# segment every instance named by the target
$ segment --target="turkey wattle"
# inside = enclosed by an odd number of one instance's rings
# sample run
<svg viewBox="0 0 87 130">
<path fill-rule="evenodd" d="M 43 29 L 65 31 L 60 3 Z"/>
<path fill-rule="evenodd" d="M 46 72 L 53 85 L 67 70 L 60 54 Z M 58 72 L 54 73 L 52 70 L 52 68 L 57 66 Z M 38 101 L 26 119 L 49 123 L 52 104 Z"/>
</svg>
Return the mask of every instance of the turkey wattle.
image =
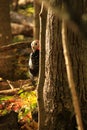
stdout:
<svg viewBox="0 0 87 130">
<path fill-rule="evenodd" d="M 39 41 L 38 40 L 34 40 L 31 44 L 31 46 L 32 52 L 30 53 L 29 64 L 29 71 L 30 79 L 32 79 L 33 81 L 34 76 L 37 76 L 39 72 Z"/>
</svg>

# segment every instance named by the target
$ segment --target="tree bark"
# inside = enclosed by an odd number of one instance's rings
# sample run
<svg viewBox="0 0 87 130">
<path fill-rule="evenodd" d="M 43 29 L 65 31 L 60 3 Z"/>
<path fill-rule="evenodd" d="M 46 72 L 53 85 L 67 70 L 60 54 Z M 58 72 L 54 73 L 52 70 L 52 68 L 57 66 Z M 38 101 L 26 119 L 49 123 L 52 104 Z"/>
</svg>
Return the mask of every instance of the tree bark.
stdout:
<svg viewBox="0 0 87 130">
<path fill-rule="evenodd" d="M 71 62 L 69 48 L 68 47 L 67 32 L 67 28 L 66 23 L 63 19 L 62 21 L 62 32 L 61 30 L 62 34 L 62 38 L 63 52 L 65 60 L 67 74 L 69 86 L 71 92 L 73 104 L 76 118 L 78 130 L 83 130 L 83 126 L 81 114 L 79 102 L 76 90 L 75 87 L 76 89 L 76 85 L 74 79 L 72 68 Z"/>
<path fill-rule="evenodd" d="M 2 44 L 7 44 L 11 43 L 12 39 L 11 31 L 10 20 L 10 0 L 8 0 L 8 2 L 5 0 L 1 0 L 0 3 L 0 46 L 4 45 Z"/>
<path fill-rule="evenodd" d="M 39 79 L 37 92 L 38 98 L 38 110 L 39 108 L 38 112 L 39 110 L 38 115 L 38 121 L 39 119 L 38 124 L 39 130 L 44 130 L 44 126 L 45 114 L 44 106 L 43 95 L 43 89 L 45 78 L 45 41 L 46 27 L 47 13 L 46 8 L 44 6 L 44 2 L 42 2 L 41 10 L 39 16 L 40 14 L 40 60 L 39 75 Z M 42 112 L 43 110 L 43 114 Z"/>
<path fill-rule="evenodd" d="M 45 130 L 49 129 L 50 130 L 64 130 L 65 124 L 67 124 L 70 118 L 66 120 L 66 115 L 69 116 L 70 111 L 67 109 L 69 109 L 68 107 L 72 108 L 72 105 L 69 90 L 66 75 L 66 71 L 65 67 L 63 54 L 62 50 L 61 37 L 60 32 L 61 34 L 61 24 L 58 20 L 51 8 L 48 9 L 47 24 L 46 41 L 46 59 L 45 72 L 45 76 L 44 93 L 44 105 L 46 113 L 45 124 Z M 67 107 L 67 105 L 69 101 L 69 105 Z M 69 94 L 66 94 L 67 93 Z"/>
<path fill-rule="evenodd" d="M 47 23 L 46 42 L 46 59 L 45 74 L 44 93 L 44 106 L 46 114 L 45 121 L 45 126 L 44 130 L 64 130 L 68 129 L 75 130 L 77 126 L 75 118 L 75 113 L 73 109 L 73 106 L 71 94 L 69 88 L 67 77 L 66 69 L 65 64 L 63 53 L 62 43 L 61 39 L 61 20 L 58 19 L 58 16 L 51 7 L 48 7 Z M 87 52 L 87 44 L 83 41 L 79 35 L 80 34 L 76 34 L 69 29 L 71 28 L 68 28 L 67 33 L 69 44 L 69 49 L 71 61 L 72 69 L 73 69 L 74 79 L 76 83 L 76 89 L 78 97 L 80 104 L 81 111 L 82 115 L 82 120 L 84 125 L 84 129 L 86 129 L 87 125 L 86 121 L 87 119 L 85 115 L 87 115 L 86 109 L 87 103 L 86 95 L 87 89 L 86 90 L 87 82 L 87 74 L 85 73 L 87 70 L 87 64 L 86 59 L 87 55 L 86 50 Z M 74 11 L 75 11 L 78 9 L 77 14 L 79 15 L 78 13 L 81 13 L 81 8 L 83 11 L 81 4 L 85 6 L 84 1 L 80 1 L 83 3 L 76 4 L 78 3 L 75 1 L 70 0 L 71 4 L 72 3 Z M 61 7 L 62 1 L 56 0 L 54 1 L 50 0 L 51 5 L 54 9 L 56 5 L 58 5 L 60 9 Z M 84 12 L 86 11 L 85 9 Z M 81 15 L 84 13 L 80 14 Z"/>
</svg>

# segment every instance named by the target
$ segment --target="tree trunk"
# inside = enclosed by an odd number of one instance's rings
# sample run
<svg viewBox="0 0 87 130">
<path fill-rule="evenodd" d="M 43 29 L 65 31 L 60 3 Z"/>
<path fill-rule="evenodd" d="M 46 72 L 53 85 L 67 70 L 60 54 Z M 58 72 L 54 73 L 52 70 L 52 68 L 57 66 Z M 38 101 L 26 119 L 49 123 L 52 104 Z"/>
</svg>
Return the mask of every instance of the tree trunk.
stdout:
<svg viewBox="0 0 87 130">
<path fill-rule="evenodd" d="M 53 9 L 49 7 L 48 10 L 47 23 L 46 42 L 46 56 L 45 75 L 44 94 L 44 105 L 46 114 L 45 115 L 45 126 L 44 130 L 67 130 L 72 129 L 70 130 L 75 130 L 77 126 L 75 118 L 75 112 L 74 114 L 72 99 L 68 84 L 67 76 L 66 71 L 65 63 L 64 59 L 63 52 L 61 37 L 61 22 L 52 10 Z M 67 32 L 69 44 L 69 48 L 71 61 L 71 64 L 73 68 L 74 79 L 76 84 L 76 88 L 80 104 L 81 111 L 82 113 L 82 117 L 84 125 L 85 130 L 87 126 L 86 119 L 87 121 L 87 114 L 86 110 L 87 102 L 86 96 L 87 90 L 86 88 L 87 84 L 87 76 L 85 72 L 87 72 L 87 64 L 86 60 L 87 54 L 87 46 L 85 42 L 77 35 L 69 29 L 68 28 Z M 72 0 L 70 0 L 71 4 L 73 4 L 74 10 L 75 12 L 78 8 L 78 15 L 80 14 L 84 7 L 82 8 L 81 4 L 84 5 L 85 5 L 83 0 L 83 3 L 79 3 L 79 4 L 75 1 L 74 0 L 74 4 Z M 58 4 L 60 8 L 61 6 L 61 2 L 58 0 L 57 1 L 55 0 L 54 1 L 50 0 L 51 3 L 53 7 Z"/>
<path fill-rule="evenodd" d="M 12 38 L 11 33 L 10 19 L 10 13 L 9 15 L 10 11 L 10 0 L 8 0 L 8 3 L 7 0 L 1 0 L 0 3 L 0 46 L 4 45 L 2 44 L 7 44 L 11 43 Z"/>
<path fill-rule="evenodd" d="M 83 126 L 81 114 L 79 102 L 76 90 L 76 85 L 74 79 L 74 75 L 73 74 L 71 62 L 69 49 L 68 47 L 67 32 L 67 28 L 66 23 L 63 18 L 62 23 L 62 27 L 61 31 L 62 35 L 62 40 L 63 52 L 65 60 L 67 75 L 68 81 L 71 94 L 73 103 L 73 105 L 76 117 L 77 124 L 78 130 L 83 130 Z"/>
<path fill-rule="evenodd" d="M 61 37 L 60 33 L 61 29 L 61 25 L 56 16 L 55 16 L 53 11 L 49 7 L 48 11 L 47 24 L 46 42 L 46 59 L 45 76 L 44 93 L 44 104 L 46 113 L 46 117 L 45 122 L 46 128 L 45 130 L 49 129 L 50 130 L 64 130 L 65 125 L 64 127 L 66 121 L 65 120 L 63 117 L 64 115 L 66 119 L 66 114 L 68 117 L 70 112 L 67 107 L 70 107 L 71 110 L 72 106 L 71 99 L 70 97 L 68 85 L 67 80 L 66 71 L 65 67 L 63 54 L 62 50 Z M 68 118 L 67 122 L 67 124 L 69 120 Z M 69 105 L 67 104 L 70 103 Z"/>
<path fill-rule="evenodd" d="M 38 112 L 39 117 L 38 115 L 38 120 L 39 126 L 38 124 L 39 130 L 44 130 L 44 123 L 45 113 L 44 108 L 43 93 L 43 89 L 45 77 L 45 40 L 46 36 L 45 38 L 46 31 L 46 27 L 47 13 L 46 9 L 44 5 L 44 2 L 42 2 L 42 4 L 40 14 L 40 40 L 39 38 L 40 42 L 40 60 L 39 65 L 40 63 L 39 72 L 39 80 L 37 92 L 38 100 L 38 106 L 39 114 Z M 42 112 L 43 110 L 43 114 Z"/>
<path fill-rule="evenodd" d="M 39 34 L 40 36 L 39 32 L 40 34 L 40 24 L 39 15 L 41 7 L 40 1 L 38 0 L 34 0 L 34 7 L 35 11 L 34 18 L 34 39 L 39 39 Z"/>
</svg>

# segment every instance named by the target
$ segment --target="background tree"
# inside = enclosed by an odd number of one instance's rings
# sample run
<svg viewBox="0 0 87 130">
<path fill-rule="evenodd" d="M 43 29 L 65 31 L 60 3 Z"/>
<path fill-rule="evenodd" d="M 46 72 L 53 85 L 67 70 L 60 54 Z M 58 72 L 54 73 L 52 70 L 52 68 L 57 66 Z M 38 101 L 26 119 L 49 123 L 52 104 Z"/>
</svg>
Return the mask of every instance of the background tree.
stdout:
<svg viewBox="0 0 87 130">
<path fill-rule="evenodd" d="M 45 126 L 44 130 L 50 129 L 48 130 L 61 130 L 70 129 L 74 130 L 76 129 L 75 114 L 73 108 L 73 106 L 67 78 L 65 64 L 63 53 L 61 37 L 61 20 L 58 19 L 55 14 L 51 7 L 48 8 L 47 24 L 46 43 L 46 58 L 45 75 L 44 94 L 44 98 L 45 116 Z M 87 117 L 83 116 L 87 114 L 85 110 L 86 110 L 86 103 L 87 105 L 86 96 L 86 91 L 87 81 L 86 83 L 87 76 L 85 72 L 85 71 L 87 67 L 86 57 L 87 57 L 86 51 L 87 51 L 85 42 L 80 36 L 76 34 L 69 28 L 68 27 L 67 32 L 69 43 L 69 47 L 71 62 L 73 70 L 75 82 L 76 82 L 76 88 L 78 95 L 81 109 L 83 122 L 84 124 L 85 130 L 86 128 L 86 121 L 85 123 L 86 118 Z M 76 1 L 72 1 L 72 0 L 69 3 L 70 5 L 73 4 L 73 8 L 74 12 L 77 12 L 78 17 L 79 15 L 82 16 L 82 15 L 86 10 L 84 1 L 78 2 L 79 3 L 78 5 Z M 60 8 L 62 4 L 62 1 L 56 0 L 55 1 L 49 0 L 50 3 L 53 7 L 54 9 L 57 4 Z M 78 12 L 77 10 L 78 8 Z M 85 103 L 85 107 L 84 105 Z"/>
<path fill-rule="evenodd" d="M 5 45 L 9 43 L 11 43 L 12 39 L 11 31 L 10 20 L 10 0 L 8 0 L 8 2 L 5 0 L 1 0 L 0 3 L 0 46 Z"/>
<path fill-rule="evenodd" d="M 1 12 L 0 17 L 0 47 L 2 47 L 2 46 L 10 44 L 12 41 L 11 29 L 10 22 L 10 0 L 8 0 L 8 2 L 5 0 L 1 0 L 0 3 L 0 14 Z M 11 78 L 12 74 L 10 74 L 10 71 L 12 71 L 12 61 L 11 57 L 8 56 L 11 54 L 12 54 L 12 52 L 6 51 L 4 52 L 0 52 L 0 66 L 1 70 L 0 71 L 1 75 L 0 75 L 2 78 L 2 75 L 4 75 L 5 78 L 5 76 L 4 73 L 5 74 L 10 75 Z M 10 76 L 6 76 L 7 78 L 8 77 Z"/>
<path fill-rule="evenodd" d="M 35 39 L 39 39 L 40 33 L 39 35 L 40 31 L 40 23 L 39 14 L 41 9 L 41 5 L 40 0 L 34 0 L 34 11 L 35 9 L 34 18 L 34 37 Z"/>
</svg>

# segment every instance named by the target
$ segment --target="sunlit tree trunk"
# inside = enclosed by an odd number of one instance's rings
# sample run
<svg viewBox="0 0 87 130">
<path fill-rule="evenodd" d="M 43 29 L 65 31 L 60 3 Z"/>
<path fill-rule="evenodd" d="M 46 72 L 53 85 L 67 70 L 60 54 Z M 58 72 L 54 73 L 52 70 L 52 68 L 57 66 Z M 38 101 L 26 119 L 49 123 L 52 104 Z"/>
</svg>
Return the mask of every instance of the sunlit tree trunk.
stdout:
<svg viewBox="0 0 87 130">
<path fill-rule="evenodd" d="M 43 93 L 43 89 L 45 77 L 45 40 L 46 36 L 45 38 L 46 34 L 46 25 L 47 15 L 47 11 L 44 5 L 44 2 L 42 2 L 40 14 L 40 40 L 39 38 L 40 42 L 40 60 L 39 64 L 40 62 L 39 73 L 39 79 L 37 92 L 38 98 L 38 112 L 39 110 L 38 116 L 39 114 L 38 119 L 38 125 L 39 129 L 38 127 L 39 130 L 44 130 L 44 126 L 45 126 L 44 122 L 45 114 L 44 108 Z"/>
<path fill-rule="evenodd" d="M 0 46 L 5 45 L 11 43 L 12 37 L 11 32 L 10 19 L 10 11 L 9 13 L 10 9 L 10 0 L 6 1 L 8 0 L 0 0 Z"/>
</svg>

